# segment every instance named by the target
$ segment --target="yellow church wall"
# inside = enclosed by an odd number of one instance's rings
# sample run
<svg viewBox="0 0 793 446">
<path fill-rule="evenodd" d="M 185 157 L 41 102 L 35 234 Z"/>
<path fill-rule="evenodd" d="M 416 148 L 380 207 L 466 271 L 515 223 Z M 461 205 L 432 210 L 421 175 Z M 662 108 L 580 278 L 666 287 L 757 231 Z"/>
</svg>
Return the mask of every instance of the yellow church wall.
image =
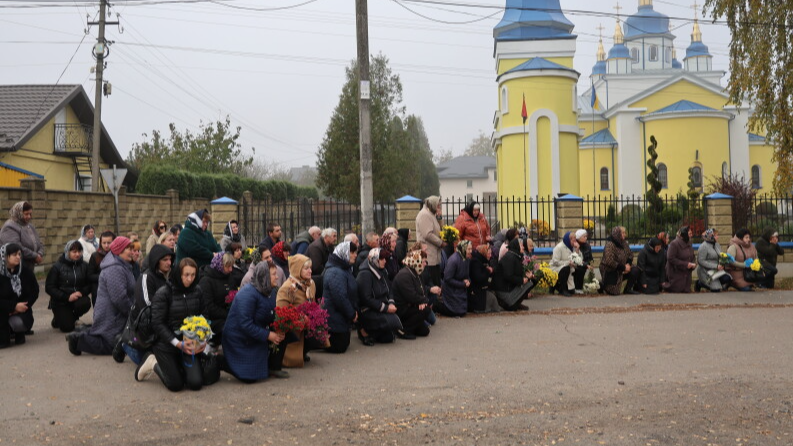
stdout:
<svg viewBox="0 0 793 446">
<path fill-rule="evenodd" d="M 657 92 L 646 98 L 630 104 L 630 108 L 645 108 L 650 112 L 658 110 L 675 103 L 684 98 L 692 102 L 719 110 L 723 109 L 727 102 L 726 98 L 685 80 L 681 80 Z"/>
<path fill-rule="evenodd" d="M 554 172 L 552 163 L 551 146 L 552 142 L 551 135 L 551 124 L 548 118 L 543 117 L 537 120 L 537 159 L 538 163 L 537 170 L 539 178 L 538 181 L 538 191 L 530 191 L 531 196 L 547 197 L 553 195 L 552 184 L 552 178 L 553 174 L 549 175 L 542 173 L 550 173 Z M 528 164 L 529 172 L 531 172 L 531 163 Z"/>
<path fill-rule="evenodd" d="M 575 81 L 569 78 L 547 77 L 531 77 L 514 79 L 504 82 L 499 88 L 499 109 L 502 109 L 500 89 L 502 85 L 507 87 L 509 112 L 503 115 L 500 122 L 500 128 L 518 126 L 523 127 L 523 122 L 521 114 L 524 92 L 526 96 L 526 104 L 528 117 L 537 109 L 551 109 L 557 114 L 560 125 L 578 125 L 577 116 L 572 107 Z"/>
<path fill-rule="evenodd" d="M 608 127 L 608 121 L 604 120 L 593 121 L 589 121 L 579 120 L 578 122 L 579 128 L 584 129 L 584 138 L 589 136 L 602 130 Z"/>
<path fill-rule="evenodd" d="M 560 172 L 561 176 L 560 181 L 560 192 L 565 193 L 571 193 L 577 196 L 580 192 L 580 171 L 578 141 L 578 135 L 570 133 L 560 133 Z"/>
<path fill-rule="evenodd" d="M 776 169 L 776 165 L 771 162 L 775 147 L 767 145 L 750 145 L 749 151 L 750 157 L 750 168 L 748 170 L 751 176 L 751 166 L 759 165 L 761 169 L 761 188 L 756 190 L 760 194 L 773 193 L 773 181 Z"/>
<path fill-rule="evenodd" d="M 502 144 L 498 151 L 497 163 L 498 175 L 498 195 L 510 198 L 513 196 L 520 197 L 524 197 L 524 184 L 528 187 L 528 151 L 524 156 L 523 143 L 523 139 L 521 134 L 509 135 L 502 138 Z M 526 183 L 524 183 L 524 163 L 526 164 Z"/>
<path fill-rule="evenodd" d="M 498 63 L 497 73 L 500 75 L 506 72 L 531 59 L 531 58 L 527 59 L 501 59 Z M 573 63 L 573 57 L 558 57 L 556 58 L 544 58 L 544 59 L 571 69 L 574 68 Z"/>
<path fill-rule="evenodd" d="M 662 194 L 676 194 L 680 191 L 684 193 L 688 189 L 687 185 L 689 176 L 688 169 L 694 166 L 697 162 L 701 164 L 703 176 L 703 185 L 706 189 L 712 177 L 721 175 L 723 162 L 729 162 L 729 135 L 727 127 L 728 120 L 720 118 L 689 118 L 654 120 L 646 123 L 645 134 L 645 147 L 649 145 L 650 136 L 654 135 L 658 142 L 656 165 L 662 163 L 666 165 L 668 178 L 668 188 L 662 190 Z"/>
<path fill-rule="evenodd" d="M 615 169 L 612 168 L 612 148 L 599 147 L 594 149 L 585 148 L 579 151 L 579 171 L 580 175 L 579 184 L 580 196 L 585 197 L 593 197 L 597 196 L 604 197 L 611 197 L 614 190 L 614 175 Z M 600 171 L 604 166 L 609 170 L 611 181 L 609 190 L 600 190 Z M 616 153 L 614 153 L 613 163 L 616 165 L 617 160 Z M 594 152 L 594 162 L 593 159 L 593 150 Z"/>
</svg>

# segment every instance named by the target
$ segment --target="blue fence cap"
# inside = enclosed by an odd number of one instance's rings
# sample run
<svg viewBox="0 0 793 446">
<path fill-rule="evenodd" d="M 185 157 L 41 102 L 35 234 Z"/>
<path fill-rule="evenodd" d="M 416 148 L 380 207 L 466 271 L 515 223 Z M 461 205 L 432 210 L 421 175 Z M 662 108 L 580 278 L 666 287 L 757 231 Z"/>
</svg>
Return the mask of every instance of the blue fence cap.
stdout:
<svg viewBox="0 0 793 446">
<path fill-rule="evenodd" d="M 708 195 L 704 198 L 707 199 L 731 199 L 735 198 L 733 196 L 721 193 L 714 193 L 709 195 Z"/>
<path fill-rule="evenodd" d="M 424 200 L 417 198 L 410 195 L 406 195 L 396 200 L 397 203 L 420 203 Z"/>
<path fill-rule="evenodd" d="M 219 198 L 212 201 L 211 200 L 211 204 L 232 204 L 237 205 L 238 201 L 228 197 L 223 197 Z"/>
<path fill-rule="evenodd" d="M 561 197 L 557 198 L 558 201 L 579 201 L 583 202 L 584 200 L 582 197 L 576 196 L 572 194 L 568 194 Z"/>
</svg>

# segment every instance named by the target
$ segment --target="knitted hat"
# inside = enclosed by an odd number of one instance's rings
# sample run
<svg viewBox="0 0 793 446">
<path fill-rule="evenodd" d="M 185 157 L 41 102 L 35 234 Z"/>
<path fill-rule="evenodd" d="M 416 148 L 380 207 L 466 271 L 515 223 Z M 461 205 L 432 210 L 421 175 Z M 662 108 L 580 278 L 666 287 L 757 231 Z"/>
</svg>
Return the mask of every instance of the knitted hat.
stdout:
<svg viewBox="0 0 793 446">
<path fill-rule="evenodd" d="M 114 239 L 110 246 L 110 251 L 115 255 L 120 255 L 131 243 L 130 239 L 123 236 L 119 236 Z"/>
<path fill-rule="evenodd" d="M 577 240 L 586 235 L 587 235 L 587 231 L 584 229 L 580 229 L 575 232 L 575 237 Z"/>
</svg>

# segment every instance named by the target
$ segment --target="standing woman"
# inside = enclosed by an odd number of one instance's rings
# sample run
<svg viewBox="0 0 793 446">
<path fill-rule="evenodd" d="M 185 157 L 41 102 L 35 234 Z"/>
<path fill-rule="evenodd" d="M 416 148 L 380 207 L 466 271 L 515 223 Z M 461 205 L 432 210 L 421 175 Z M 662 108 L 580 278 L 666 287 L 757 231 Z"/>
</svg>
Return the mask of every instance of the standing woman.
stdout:
<svg viewBox="0 0 793 446">
<path fill-rule="evenodd" d="M 472 243 L 467 240 L 461 240 L 457 245 L 455 253 L 448 259 L 444 273 L 444 278 L 442 288 L 442 297 L 434 306 L 434 310 L 445 316 L 452 317 L 462 317 L 466 315 L 468 304 L 467 300 L 468 294 L 468 288 L 471 286 L 469 260 L 472 254 Z"/>
<path fill-rule="evenodd" d="M 18 244 L 10 243 L 0 247 L 0 348 L 7 348 L 10 344 L 10 333 L 14 333 L 16 346 L 26 342 L 25 334 L 32 328 L 34 320 L 31 307 L 38 297 L 39 291 L 39 286 L 32 269 L 22 267 L 22 249 Z"/>
<path fill-rule="evenodd" d="M 442 272 L 440 264 L 441 262 L 441 249 L 443 245 L 443 241 L 440 236 L 440 225 L 438 220 L 442 215 L 439 196 L 430 196 L 424 201 L 424 206 L 415 219 L 417 235 L 417 242 L 427 243 L 427 268 L 432 286 L 440 286 Z"/>
<path fill-rule="evenodd" d="M 724 266 L 720 261 L 721 247 L 718 241 L 718 233 L 715 229 L 709 228 L 703 234 L 703 242 L 699 247 L 697 253 L 697 275 L 698 279 L 695 285 L 695 289 L 698 293 L 703 286 L 713 292 L 719 292 L 728 288 L 732 278 L 725 270 Z"/>
<path fill-rule="evenodd" d="M 153 246 L 157 244 L 160 237 L 163 233 L 167 231 L 168 227 L 165 221 L 158 220 L 153 224 L 152 232 L 148 238 L 146 243 L 145 250 L 146 254 L 150 253 Z"/>
<path fill-rule="evenodd" d="M 307 301 L 316 301 L 316 286 L 312 278 L 312 261 L 305 255 L 297 254 L 289 258 L 290 277 L 286 280 L 279 290 L 277 295 L 276 306 L 281 307 L 289 306 L 296 307 Z M 299 337 L 299 341 L 290 343 L 283 342 L 279 345 L 278 352 L 271 359 L 270 370 L 281 371 L 281 366 L 302 368 L 307 357 L 304 353 L 304 340 L 303 333 L 296 333 Z M 288 377 L 288 373 L 284 372 L 276 375 L 278 377 Z"/>
<path fill-rule="evenodd" d="M 87 265 L 83 260 L 83 244 L 76 240 L 70 240 L 66 245 L 63 253 L 49 271 L 45 284 L 45 290 L 50 297 L 50 307 L 53 313 L 52 328 L 59 328 L 62 332 L 67 333 L 74 330 L 76 321 L 90 309 L 91 301 L 89 296 L 91 287 L 88 281 Z"/>
<path fill-rule="evenodd" d="M 210 264 L 215 253 L 222 252 L 212 233 L 207 227 L 211 221 L 211 216 L 206 209 L 201 209 L 188 215 L 184 227 L 177 239 L 176 262 L 180 263 L 182 258 L 190 258 L 194 260 L 200 269 Z"/>
<path fill-rule="evenodd" d="M 274 322 L 275 316 L 276 299 L 271 295 L 275 285 L 271 282 L 272 277 L 268 268 L 255 268 L 250 285 L 242 288 L 236 296 L 229 311 L 223 333 L 221 364 L 222 369 L 244 383 L 252 383 L 269 377 L 268 359 L 270 354 L 269 343 L 279 344 L 283 341 L 284 335 L 270 330 L 270 325 Z"/>
<path fill-rule="evenodd" d="M 464 208 L 460 212 L 456 220 L 454 225 L 460 234 L 460 239 L 470 241 L 474 250 L 481 244 L 489 243 L 492 239 L 490 232 L 490 226 L 486 218 L 481 212 L 481 207 L 478 202 L 472 201 Z"/>
<path fill-rule="evenodd" d="M 18 202 L 12 206 L 9 212 L 11 216 L 4 224 L 0 232 L 0 244 L 14 243 L 22 249 L 22 266 L 28 268 L 32 271 L 35 266 L 42 263 L 45 249 L 35 228 L 31 223 L 33 206 L 27 202 Z"/>
<path fill-rule="evenodd" d="M 244 251 L 247 247 L 246 241 L 240 229 L 237 220 L 230 220 L 224 230 L 224 234 L 222 238 L 220 243 L 220 247 L 224 250 L 226 250 L 228 245 L 232 243 L 239 243 Z"/>
<path fill-rule="evenodd" d="M 668 284 L 666 291 L 673 293 L 691 293 L 692 273 L 696 266 L 694 262 L 694 252 L 691 241 L 692 233 L 688 225 L 680 229 L 675 240 L 670 243 L 668 248 L 667 255 L 666 273 Z"/>
<path fill-rule="evenodd" d="M 207 355 L 202 354 L 207 343 L 200 343 L 194 348 L 176 335 L 186 318 L 203 314 L 204 305 L 200 289 L 196 284 L 197 264 L 190 257 L 181 260 L 168 285 L 159 289 L 152 300 L 152 324 L 157 334 L 157 340 L 153 348 L 156 364 L 153 364 L 153 371 L 170 391 L 177 392 L 186 387 L 192 390 L 200 390 L 202 386 L 212 384 L 219 379 L 219 368 L 216 362 L 210 361 Z M 145 377 L 148 371 L 143 366 L 151 366 L 151 361 L 147 360 L 137 374 Z"/>
<path fill-rule="evenodd" d="M 727 252 L 735 258 L 735 262 L 732 266 L 728 266 L 728 270 L 732 278 L 731 285 L 740 291 L 753 291 L 752 284 L 746 281 L 744 277 L 744 272 L 747 268 L 744 262 L 748 259 L 757 259 L 757 251 L 751 241 L 751 234 L 748 229 L 742 228 L 737 231 L 734 237 L 730 240 L 730 245 Z"/>
<path fill-rule="evenodd" d="M 91 257 L 92 254 L 96 251 L 99 246 L 99 242 L 96 236 L 95 230 L 94 226 L 88 224 L 83 227 L 81 231 L 81 235 L 79 241 L 83 248 L 82 253 L 82 260 L 87 263 Z"/>
<path fill-rule="evenodd" d="M 350 333 L 353 323 L 357 322 L 358 290 L 358 285 L 352 273 L 352 265 L 356 263 L 357 253 L 357 245 L 350 242 L 343 242 L 336 246 L 329 258 L 324 272 L 323 289 L 323 308 L 327 310 L 330 339 L 330 346 L 325 350 L 332 353 L 345 353 L 350 343 Z"/>
<path fill-rule="evenodd" d="M 613 228 L 605 246 L 603 256 L 599 268 L 603 281 L 602 285 L 604 290 L 607 294 L 614 295 L 622 294 L 623 290 L 623 280 L 627 280 L 627 286 L 624 287 L 627 294 L 637 294 L 633 289 L 635 282 L 632 266 L 633 255 L 626 240 L 627 233 L 624 227 L 617 226 Z"/>
</svg>

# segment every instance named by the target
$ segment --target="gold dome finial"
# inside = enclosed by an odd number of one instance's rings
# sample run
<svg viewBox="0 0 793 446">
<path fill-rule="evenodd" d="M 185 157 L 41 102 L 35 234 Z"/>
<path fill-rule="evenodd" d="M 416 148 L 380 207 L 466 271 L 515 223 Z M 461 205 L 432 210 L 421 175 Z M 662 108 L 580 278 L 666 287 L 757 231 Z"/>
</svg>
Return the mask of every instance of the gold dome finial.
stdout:
<svg viewBox="0 0 793 446">
<path fill-rule="evenodd" d="M 615 45 L 624 43 L 624 35 L 621 28 L 619 21 L 618 20 L 615 27 L 615 31 L 613 40 Z"/>
<path fill-rule="evenodd" d="M 698 22 L 698 12 L 699 12 L 698 8 L 699 6 L 695 0 L 694 4 L 691 6 L 694 11 L 694 19 L 693 30 L 691 36 L 692 42 L 702 42 L 702 34 Z"/>
<path fill-rule="evenodd" d="M 605 61 L 606 59 L 606 53 L 603 46 L 602 37 L 602 32 L 605 28 L 600 23 L 597 28 L 599 32 L 599 41 L 597 53 L 597 61 Z"/>
<path fill-rule="evenodd" d="M 640 0 L 639 2 L 639 6 L 652 6 L 652 0 Z"/>
</svg>

